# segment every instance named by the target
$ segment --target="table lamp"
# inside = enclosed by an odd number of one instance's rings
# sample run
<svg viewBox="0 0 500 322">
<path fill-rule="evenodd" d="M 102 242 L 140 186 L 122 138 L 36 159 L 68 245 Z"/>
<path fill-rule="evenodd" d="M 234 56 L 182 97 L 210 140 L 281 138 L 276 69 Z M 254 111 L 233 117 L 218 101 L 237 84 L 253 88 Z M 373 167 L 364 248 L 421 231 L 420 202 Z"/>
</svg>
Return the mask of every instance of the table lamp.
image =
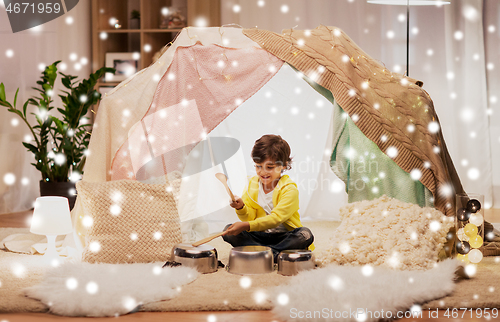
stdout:
<svg viewBox="0 0 500 322">
<path fill-rule="evenodd" d="M 407 47 L 406 72 L 406 76 L 409 76 L 409 25 L 410 15 L 409 6 L 424 6 L 433 5 L 438 6 L 443 5 L 450 4 L 450 1 L 440 0 L 367 0 L 367 2 L 372 4 L 391 5 L 403 5 L 407 7 Z"/>
<path fill-rule="evenodd" d="M 57 235 L 66 235 L 73 231 L 68 199 L 64 197 L 47 196 L 37 198 L 35 204 L 31 225 L 30 232 L 39 235 L 46 235 L 48 245 L 43 258 L 50 259 L 57 259 L 59 255 L 55 247 L 55 242 Z"/>
</svg>

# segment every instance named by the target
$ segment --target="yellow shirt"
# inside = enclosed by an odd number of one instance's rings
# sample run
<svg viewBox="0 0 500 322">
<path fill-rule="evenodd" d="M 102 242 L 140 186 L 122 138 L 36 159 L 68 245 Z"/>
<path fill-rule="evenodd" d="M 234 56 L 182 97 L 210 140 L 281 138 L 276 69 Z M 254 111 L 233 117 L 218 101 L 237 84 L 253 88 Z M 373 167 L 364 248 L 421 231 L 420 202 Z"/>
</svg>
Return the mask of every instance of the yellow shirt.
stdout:
<svg viewBox="0 0 500 322">
<path fill-rule="evenodd" d="M 245 222 L 249 222 L 250 226 L 250 231 L 263 231 L 267 229 L 274 228 L 281 224 L 285 226 L 288 232 L 296 228 L 303 227 L 300 220 L 300 216 L 298 212 L 299 206 L 299 192 L 295 183 L 290 179 L 288 175 L 283 175 L 273 191 L 272 197 L 274 208 L 268 216 L 263 208 L 257 204 L 259 188 L 259 177 L 255 176 L 251 178 L 247 189 L 243 194 L 242 199 L 245 205 L 241 210 L 235 210 L 240 220 Z M 314 250 L 314 246 L 312 243 L 309 247 L 310 250 Z"/>
</svg>

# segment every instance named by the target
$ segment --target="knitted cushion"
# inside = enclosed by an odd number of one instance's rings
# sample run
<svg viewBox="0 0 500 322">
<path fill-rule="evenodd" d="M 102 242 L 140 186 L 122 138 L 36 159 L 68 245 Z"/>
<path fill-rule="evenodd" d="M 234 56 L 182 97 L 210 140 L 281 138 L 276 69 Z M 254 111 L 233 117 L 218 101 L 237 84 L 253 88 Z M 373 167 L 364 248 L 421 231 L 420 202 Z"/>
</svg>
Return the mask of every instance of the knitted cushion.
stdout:
<svg viewBox="0 0 500 322">
<path fill-rule="evenodd" d="M 129 180 L 119 180 L 104 182 L 91 182 L 81 181 L 77 183 L 78 197 L 83 204 L 85 217 L 83 221 L 89 229 L 86 235 L 86 246 L 83 251 L 82 260 L 91 263 L 129 263 L 165 261 L 170 258 L 171 251 L 174 245 L 181 242 L 180 222 L 173 195 L 169 186 L 164 184 L 147 184 Z"/>
</svg>

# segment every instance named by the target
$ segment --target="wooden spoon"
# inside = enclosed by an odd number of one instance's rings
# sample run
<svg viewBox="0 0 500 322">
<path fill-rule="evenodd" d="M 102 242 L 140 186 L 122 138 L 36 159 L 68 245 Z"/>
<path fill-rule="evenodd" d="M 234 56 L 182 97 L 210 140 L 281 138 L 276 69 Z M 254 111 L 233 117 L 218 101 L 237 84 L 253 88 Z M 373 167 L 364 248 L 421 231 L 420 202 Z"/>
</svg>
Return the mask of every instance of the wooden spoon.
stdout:
<svg viewBox="0 0 500 322">
<path fill-rule="evenodd" d="M 227 176 L 222 173 L 216 173 L 215 175 L 218 180 L 225 186 L 226 190 L 231 198 L 231 199 L 234 203 L 236 200 L 227 183 Z"/>
<path fill-rule="evenodd" d="M 193 247 L 196 247 L 206 243 L 218 237 L 222 236 L 225 232 L 221 232 L 221 233 L 216 234 L 212 236 L 207 237 L 192 244 Z"/>
</svg>

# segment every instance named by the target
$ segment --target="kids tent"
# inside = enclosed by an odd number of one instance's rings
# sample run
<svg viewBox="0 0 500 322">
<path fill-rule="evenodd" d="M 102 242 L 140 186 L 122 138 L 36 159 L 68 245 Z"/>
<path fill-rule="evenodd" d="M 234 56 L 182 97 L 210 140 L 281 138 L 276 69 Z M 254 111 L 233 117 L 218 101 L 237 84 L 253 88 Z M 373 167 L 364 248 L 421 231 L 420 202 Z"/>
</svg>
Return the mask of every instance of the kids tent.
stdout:
<svg viewBox="0 0 500 322">
<path fill-rule="evenodd" d="M 289 174 L 299 187 L 301 218 L 316 220 L 335 220 L 339 207 L 347 202 L 376 198 L 383 194 L 423 206 L 433 205 L 447 215 L 453 214 L 455 192 L 462 192 L 462 188 L 446 148 L 432 101 L 418 81 L 391 72 L 366 54 L 338 28 L 321 26 L 313 30 L 285 30 L 282 35 L 263 30 L 226 27 L 214 28 L 185 28 L 155 63 L 122 82 L 101 101 L 96 117 L 83 180 L 95 182 L 128 179 L 151 183 L 170 183 L 176 193 L 184 241 L 193 241 L 223 228 L 225 224 L 238 220 L 223 186 L 214 178 L 217 172 L 225 173 L 235 194 L 242 195 L 248 176 L 254 173 L 250 152 L 255 140 L 267 133 L 279 134 L 291 145 L 293 158 L 292 169 Z M 85 244 L 82 205 L 78 200 L 72 214 L 80 242 Z"/>
</svg>

